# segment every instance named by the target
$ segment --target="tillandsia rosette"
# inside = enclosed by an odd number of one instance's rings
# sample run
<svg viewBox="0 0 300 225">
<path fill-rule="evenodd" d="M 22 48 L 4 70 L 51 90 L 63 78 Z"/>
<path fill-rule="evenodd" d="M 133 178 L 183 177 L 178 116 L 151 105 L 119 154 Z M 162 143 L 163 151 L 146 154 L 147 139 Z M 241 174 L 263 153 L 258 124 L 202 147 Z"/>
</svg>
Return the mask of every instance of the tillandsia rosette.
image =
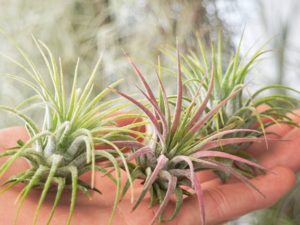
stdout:
<svg viewBox="0 0 300 225">
<path fill-rule="evenodd" d="M 26 76 L 6 75 L 31 88 L 36 93 L 33 97 L 27 99 L 15 108 L 1 105 L 0 108 L 14 114 L 24 121 L 30 138 L 27 142 L 19 141 L 16 147 L 2 152 L 0 156 L 9 158 L 0 166 L 0 176 L 6 173 L 18 158 L 25 158 L 30 165 L 28 169 L 7 179 L 3 185 L 1 193 L 9 190 L 18 184 L 25 184 L 17 199 L 17 219 L 23 203 L 32 189 L 40 188 L 41 192 L 33 220 L 33 224 L 37 223 L 39 212 L 49 191 L 56 191 L 56 196 L 48 219 L 44 224 L 49 224 L 53 217 L 55 210 L 58 206 L 62 195 L 65 189 L 71 189 L 69 216 L 66 223 L 70 225 L 76 202 L 78 190 L 89 196 L 92 191 L 100 192 L 94 185 L 95 172 L 100 172 L 110 177 L 117 186 L 115 201 L 112 211 L 112 217 L 121 195 L 121 165 L 129 173 L 125 157 L 123 153 L 124 147 L 117 146 L 124 141 L 128 142 L 144 137 L 142 133 L 133 129 L 146 123 L 140 120 L 127 126 L 118 127 L 116 123 L 123 118 L 137 118 L 137 114 L 119 114 L 119 110 L 124 108 L 127 104 L 116 104 L 119 99 L 103 100 L 110 91 L 109 86 L 101 92 L 93 96 L 94 81 L 99 64 L 99 60 L 89 78 L 82 89 L 77 87 L 79 60 L 76 66 L 72 86 L 70 92 L 65 91 L 64 76 L 61 61 L 57 62 L 45 44 L 35 39 L 34 40 L 48 71 L 46 76 L 40 73 L 34 64 L 22 49 L 17 47 L 26 62 L 24 65 L 9 57 L 5 56 L 10 62 L 21 68 Z M 43 120 L 41 126 L 26 115 L 28 109 L 42 110 Z M 91 172 L 91 182 L 87 183 L 81 180 L 80 176 L 87 172 Z M 113 168 L 116 175 L 112 176 L 109 171 Z M 120 82 L 115 82 L 110 87 L 114 87 Z"/>
<path fill-rule="evenodd" d="M 199 54 L 191 53 L 183 56 L 182 71 L 185 76 L 186 88 L 193 95 L 200 93 L 194 104 L 201 105 L 208 91 L 210 94 L 206 110 L 209 111 L 230 95 L 238 87 L 244 86 L 239 93 L 235 96 L 223 107 L 219 111 L 215 116 L 207 128 L 207 133 L 217 132 L 227 127 L 238 128 L 238 129 L 247 128 L 256 129 L 266 135 L 266 128 L 276 123 L 282 123 L 299 126 L 287 116 L 290 114 L 294 114 L 293 110 L 299 105 L 299 100 L 291 95 L 278 94 L 280 90 L 285 90 L 298 95 L 299 91 L 289 87 L 281 85 L 270 85 L 262 87 L 251 94 L 247 87 L 251 81 L 248 76 L 251 69 L 254 65 L 267 51 L 259 49 L 250 56 L 250 51 L 242 59 L 240 50 L 242 42 L 241 40 L 236 51 L 229 60 L 223 56 L 222 41 L 221 36 L 217 44 L 213 44 L 210 50 L 207 50 L 200 39 L 198 43 L 199 47 Z M 250 160 L 256 160 L 246 151 L 241 151 L 249 146 L 249 143 L 238 143 L 234 145 L 226 146 L 222 146 L 222 151 L 234 154 Z M 241 169 L 249 174 L 253 174 L 256 172 L 251 167 L 226 159 L 221 159 L 221 161 L 234 165 L 237 169 Z M 226 138 L 247 137 L 250 133 L 244 132 L 227 134 Z M 215 84 L 213 89 L 209 89 L 210 77 L 211 73 L 215 74 Z M 250 134 L 250 135 L 261 136 L 261 133 Z M 224 179 L 229 177 L 222 173 Z M 276 94 L 269 94 L 273 91 Z"/>
<path fill-rule="evenodd" d="M 250 52 L 248 52 L 247 57 L 242 58 L 240 51 L 242 40 L 236 51 L 227 62 L 222 54 L 222 42 L 220 37 L 217 46 L 212 45 L 210 50 L 206 49 L 199 39 L 199 54 L 193 53 L 182 56 L 184 60 L 182 64 L 182 69 L 185 76 L 186 87 L 192 94 L 196 94 L 199 90 L 199 84 L 202 88 L 203 93 L 199 95 L 196 103 L 201 104 L 203 97 L 208 90 L 210 78 L 207 74 L 215 73 L 215 84 L 209 99 L 210 106 L 214 106 L 229 96 L 234 89 L 238 86 L 245 86 L 245 88 L 229 102 L 226 106 L 221 109 L 213 127 L 214 130 L 222 128 L 229 124 L 233 123 L 237 126 L 264 128 L 268 127 L 276 122 L 281 123 L 291 123 L 295 125 L 287 116 L 288 113 L 293 113 L 293 109 L 299 104 L 299 100 L 289 95 L 270 94 L 266 91 L 284 89 L 299 94 L 299 91 L 283 85 L 271 85 L 265 86 L 259 89 L 252 94 L 246 92 L 250 92 L 247 88 L 252 79 L 246 81 L 248 75 L 251 69 L 258 60 L 267 52 L 260 49 L 249 56 Z M 263 111 L 258 111 L 263 105 L 266 109 Z M 259 126 L 263 120 L 264 126 Z M 214 67 L 209 66 L 213 63 Z"/>
<path fill-rule="evenodd" d="M 185 93 L 179 53 L 177 51 L 177 91 L 175 105 L 173 98 L 169 98 L 167 94 L 161 78 L 161 73 L 157 72 L 157 81 L 159 85 L 159 95 L 156 96 L 141 71 L 131 62 L 136 73 L 144 87 L 144 91 L 138 87 L 145 100 L 140 101 L 122 92 L 116 90 L 116 92 L 137 106 L 149 119 L 152 125 L 152 131 L 150 137 L 140 146 L 133 147 L 130 160 L 134 156 L 136 163 L 130 165 L 132 180 L 142 180 L 143 187 L 133 206 L 135 210 L 144 199 L 147 193 L 150 193 L 151 199 L 150 206 L 159 205 L 159 206 L 150 224 L 154 224 L 158 221 L 166 221 L 174 219 L 182 206 L 184 196 L 192 193 L 186 190 L 193 189 L 198 199 L 202 225 L 205 224 L 205 206 L 202 188 L 196 173 L 205 170 L 219 171 L 234 176 L 259 193 L 263 195 L 247 178 L 248 174 L 221 160 L 230 160 L 265 172 L 265 168 L 250 160 L 222 150 L 223 148 L 245 143 L 261 142 L 278 140 L 265 137 L 262 132 L 250 127 L 245 126 L 241 128 L 233 123 L 214 131 L 215 117 L 240 95 L 244 87 L 241 83 L 235 85 L 227 96 L 211 107 L 210 103 L 217 80 L 214 69 L 210 69 L 211 73 L 205 75 L 210 79 L 205 94 L 200 102 L 202 83 L 198 87 L 198 91 L 190 95 Z M 175 197 L 176 204 L 172 215 L 168 218 L 164 218 L 163 214 L 168 204 Z M 124 190 L 124 194 L 129 186 L 129 181 Z M 210 65 L 214 67 L 214 62 Z"/>
</svg>

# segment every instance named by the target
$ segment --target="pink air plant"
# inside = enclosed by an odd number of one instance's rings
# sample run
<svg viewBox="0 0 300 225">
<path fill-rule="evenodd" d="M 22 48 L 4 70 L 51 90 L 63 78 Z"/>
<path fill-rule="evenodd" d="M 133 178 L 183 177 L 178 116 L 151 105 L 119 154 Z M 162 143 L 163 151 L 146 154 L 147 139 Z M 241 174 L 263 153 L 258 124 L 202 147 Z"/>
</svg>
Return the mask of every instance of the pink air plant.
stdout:
<svg viewBox="0 0 300 225">
<path fill-rule="evenodd" d="M 139 196 L 133 206 L 133 210 L 137 208 L 148 192 L 151 194 L 151 206 L 159 203 L 159 207 L 154 216 L 150 224 L 154 224 L 157 220 L 164 221 L 171 220 L 176 217 L 182 205 L 183 195 L 190 195 L 182 186 L 187 186 L 193 189 L 198 199 L 202 224 L 205 224 L 205 215 L 204 210 L 205 204 L 201 184 L 197 178 L 196 172 L 204 170 L 210 170 L 223 172 L 231 175 L 242 181 L 251 188 L 255 189 L 259 193 L 263 195 L 248 179 L 237 170 L 217 159 L 224 159 L 229 160 L 250 166 L 266 172 L 265 168 L 254 162 L 233 154 L 222 152 L 222 147 L 229 147 L 236 144 L 260 142 L 265 142 L 266 137 L 259 137 L 263 132 L 247 128 L 236 128 L 224 129 L 214 133 L 207 134 L 207 127 L 213 122 L 213 118 L 241 92 L 243 88 L 240 84 L 225 98 L 212 108 L 207 107 L 214 87 L 215 77 L 213 71 L 210 75 L 210 80 L 206 95 L 200 105 L 194 104 L 198 95 L 190 96 L 184 96 L 181 66 L 179 53 L 177 51 L 177 66 L 178 70 L 177 79 L 177 98 L 175 106 L 172 107 L 160 77 L 157 73 L 157 79 L 160 86 L 160 96 L 156 97 L 145 78 L 136 65 L 130 61 L 137 75 L 143 84 L 145 91 L 139 89 L 144 98 L 148 101 L 146 105 L 132 97 L 117 90 L 113 90 L 131 102 L 143 112 L 149 119 L 152 125 L 154 134 L 142 145 L 130 143 L 127 145 L 132 147 L 132 153 L 128 154 L 127 160 L 131 160 L 135 159 L 136 163 L 132 163 L 131 174 L 131 180 L 139 179 L 143 180 L 143 188 Z M 172 215 L 170 218 L 164 218 L 163 214 L 166 207 L 173 196 L 176 198 L 176 206 Z M 225 137 L 229 135 L 237 135 L 246 133 L 247 137 Z M 183 105 L 184 97 L 190 99 L 188 107 Z M 128 183 L 124 190 L 125 193 L 129 186 Z M 268 141 L 275 141 L 277 139 L 267 140 Z"/>
</svg>

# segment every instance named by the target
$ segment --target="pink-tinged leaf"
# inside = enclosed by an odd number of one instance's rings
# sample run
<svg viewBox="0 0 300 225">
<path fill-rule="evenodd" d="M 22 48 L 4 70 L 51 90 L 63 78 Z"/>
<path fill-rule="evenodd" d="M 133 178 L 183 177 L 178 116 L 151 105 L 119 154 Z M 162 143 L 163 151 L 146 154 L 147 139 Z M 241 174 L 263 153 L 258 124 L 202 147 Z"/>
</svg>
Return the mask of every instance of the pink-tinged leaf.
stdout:
<svg viewBox="0 0 300 225">
<path fill-rule="evenodd" d="M 196 123 L 194 124 L 190 131 L 190 133 L 194 133 L 198 132 L 201 126 L 202 126 L 211 118 L 226 104 L 228 103 L 228 101 L 235 97 L 242 89 L 243 88 L 238 88 L 237 90 L 231 93 L 228 97 L 223 100 L 214 108 L 209 112 L 200 120 Z"/>
<path fill-rule="evenodd" d="M 193 154 L 192 153 L 192 157 L 199 158 L 204 158 L 209 157 L 209 158 L 213 157 L 217 157 L 229 159 L 243 163 L 247 164 L 254 167 L 261 169 L 266 171 L 267 169 L 264 167 L 258 164 L 242 158 L 234 155 L 223 152 L 215 151 L 200 151 Z"/>
<path fill-rule="evenodd" d="M 177 100 L 175 110 L 174 118 L 172 122 L 172 127 L 171 129 L 172 133 L 175 133 L 178 127 L 181 115 L 182 110 L 182 106 L 183 88 L 182 79 L 181 66 L 179 52 L 178 48 L 177 51 L 177 61 L 178 71 L 177 88 Z"/>
<path fill-rule="evenodd" d="M 212 67 L 211 78 L 207 92 L 207 94 L 199 108 L 194 115 L 191 120 L 188 126 L 190 128 L 197 122 L 199 118 L 202 114 L 206 107 L 209 100 L 210 99 L 214 84 L 214 69 L 212 65 Z"/>
<path fill-rule="evenodd" d="M 143 111 L 148 117 L 154 126 L 154 127 L 156 131 L 157 136 L 161 139 L 162 142 L 164 142 L 164 140 L 160 132 L 160 128 L 158 120 L 156 118 L 149 109 L 148 109 L 142 104 L 133 98 L 115 89 L 111 88 L 110 89 L 112 90 L 125 98 L 130 101 Z"/>
<path fill-rule="evenodd" d="M 152 149 L 150 147 L 146 146 L 143 147 L 135 152 L 130 154 L 129 156 L 128 154 L 127 161 L 130 161 L 139 157 L 143 155 L 145 155 L 153 153 Z"/>
<path fill-rule="evenodd" d="M 192 182 L 194 185 L 194 190 L 195 190 L 198 202 L 200 211 L 200 215 L 201 223 L 199 224 L 205 224 L 205 209 L 204 198 L 204 194 L 200 183 L 197 177 L 198 176 L 193 176 L 192 181 Z"/>
<path fill-rule="evenodd" d="M 209 141 L 214 140 L 223 136 L 226 135 L 234 133 L 245 132 L 254 133 L 261 134 L 261 132 L 251 129 L 231 129 L 229 130 L 225 130 L 212 135 L 205 139 L 207 141 Z"/>
<path fill-rule="evenodd" d="M 201 224 L 205 224 L 205 219 L 204 200 L 204 195 L 200 184 L 196 176 L 195 175 L 193 163 L 189 157 L 185 156 L 177 156 L 172 159 L 172 162 L 176 164 L 177 163 L 183 161 L 185 161 L 188 165 L 190 169 L 190 177 L 187 178 L 190 179 L 193 187 L 196 193 L 200 211 L 201 219 Z"/>
<path fill-rule="evenodd" d="M 166 133 L 168 129 L 166 120 L 163 114 L 156 103 L 156 99 L 155 102 L 142 90 L 138 87 L 137 87 L 143 95 L 150 103 L 153 107 L 156 113 L 156 114 L 160 119 L 162 123 L 163 129 L 163 133 L 162 131 L 164 139 L 166 138 Z"/>
<path fill-rule="evenodd" d="M 156 100 L 155 96 L 152 91 L 151 88 L 146 80 L 144 76 L 134 63 L 132 61 L 129 56 L 128 58 L 129 62 L 134 69 L 137 75 L 143 84 L 148 94 L 149 95 L 144 94 L 144 92 L 139 88 L 138 88 L 144 95 L 149 101 L 153 106 L 155 109 L 159 109 L 159 107 Z M 155 115 L 158 116 L 159 112 L 155 112 Z M 162 121 L 165 120 L 161 118 L 161 114 L 160 116 L 160 117 Z"/>
<path fill-rule="evenodd" d="M 190 158 L 187 156 L 179 155 L 181 156 L 176 156 L 170 161 L 175 164 L 176 164 L 180 162 L 185 161 L 188 165 L 190 169 L 189 168 L 190 172 L 190 178 L 193 178 L 194 176 L 194 167 L 192 162 Z M 193 180 L 190 180 L 192 181 L 192 184 L 194 187 Z"/>
<path fill-rule="evenodd" d="M 209 142 L 201 147 L 199 150 L 204 151 L 216 148 L 217 147 L 233 144 L 245 143 L 250 142 L 265 142 L 265 138 L 249 137 L 245 137 L 243 138 L 231 138 L 221 139 Z M 266 141 L 282 141 L 279 139 L 269 139 Z"/>
<path fill-rule="evenodd" d="M 171 198 L 173 193 L 175 192 L 176 187 L 177 183 L 177 179 L 176 177 L 171 175 L 169 172 L 165 171 L 161 171 L 161 176 L 168 180 L 168 184 L 167 191 L 164 198 L 162 203 L 161 203 L 152 220 L 150 224 L 153 225 L 156 221 L 162 214 L 167 205 Z"/>
<path fill-rule="evenodd" d="M 146 181 L 144 187 L 146 189 L 148 189 L 153 183 L 157 178 L 162 169 L 164 168 L 169 160 L 166 156 L 162 155 L 160 155 L 157 160 L 157 164 L 150 177 L 149 180 Z"/>
<path fill-rule="evenodd" d="M 208 137 L 204 137 L 206 138 L 201 142 L 195 146 L 188 150 L 189 155 L 190 154 L 194 152 L 199 151 L 202 147 L 208 143 L 209 143 L 214 140 L 224 136 L 225 135 L 232 134 L 230 133 L 247 132 L 256 133 L 260 134 L 261 132 L 255 130 L 249 129 L 229 129 L 231 130 L 227 130 L 219 132 L 218 132 Z"/>
<path fill-rule="evenodd" d="M 127 54 L 128 60 L 129 62 L 138 76 L 142 82 L 148 94 L 152 100 L 156 100 L 156 99 L 151 89 L 151 88 L 146 80 L 144 76 L 141 72 L 133 62 L 130 57 L 129 58 Z"/>
<path fill-rule="evenodd" d="M 222 172 L 224 172 L 228 173 L 232 175 L 244 183 L 244 184 L 258 192 L 262 197 L 265 197 L 265 195 L 253 184 L 244 176 L 240 174 L 233 169 L 219 162 L 208 160 L 195 159 L 195 161 L 196 161 L 213 169 L 216 169 Z"/>
<path fill-rule="evenodd" d="M 156 180 L 158 177 L 160 173 L 167 163 L 169 161 L 168 158 L 163 155 L 160 155 L 157 160 L 157 164 L 155 168 L 149 178 L 149 179 L 146 180 L 142 191 L 134 205 L 132 210 L 135 210 L 144 197 L 151 186 Z"/>
</svg>

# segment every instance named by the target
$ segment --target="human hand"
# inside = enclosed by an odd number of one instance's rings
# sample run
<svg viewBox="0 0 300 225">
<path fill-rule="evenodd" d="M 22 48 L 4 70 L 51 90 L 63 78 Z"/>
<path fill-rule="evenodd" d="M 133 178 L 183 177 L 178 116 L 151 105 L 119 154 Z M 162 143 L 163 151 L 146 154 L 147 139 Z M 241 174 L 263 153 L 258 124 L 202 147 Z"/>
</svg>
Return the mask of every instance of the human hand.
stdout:
<svg viewBox="0 0 300 225">
<path fill-rule="evenodd" d="M 223 184 L 209 172 L 199 174 L 205 194 L 206 214 L 206 220 L 208 225 L 215 225 L 232 219 L 254 210 L 267 207 L 273 204 L 289 190 L 292 188 L 295 182 L 295 177 L 294 173 L 300 169 L 300 157 L 295 157 L 299 143 L 300 129 L 296 129 L 286 125 L 274 125 L 269 130 L 275 131 L 285 139 L 289 139 L 289 142 L 278 142 L 271 145 L 269 150 L 262 144 L 254 144 L 251 149 L 262 165 L 270 168 L 273 172 L 266 175 L 256 177 L 251 181 L 259 190 L 265 194 L 265 199 L 256 192 L 243 184 L 239 182 L 231 182 L 227 184 Z M 85 224 L 96 225 L 107 224 L 111 213 L 115 190 L 114 184 L 107 178 L 103 177 L 101 174 L 97 174 L 96 181 L 96 187 L 102 191 L 104 195 L 93 194 L 92 199 L 88 199 L 84 196 L 79 194 L 75 211 L 72 221 L 73 225 Z M 149 201 L 143 201 L 139 208 L 131 212 L 132 205 L 130 202 L 130 196 L 126 196 L 123 201 L 119 203 L 116 215 L 112 224 L 126 224 L 135 225 L 146 224 L 150 221 L 154 214 L 155 208 L 149 208 Z M 13 224 L 16 213 L 17 206 L 14 202 L 22 188 L 20 184 L 19 186 L 5 193 L 0 195 L 0 225 Z M 193 225 L 200 224 L 200 216 L 198 212 L 198 204 L 196 198 L 192 196 L 184 200 L 185 202 L 178 216 L 175 220 L 168 223 L 170 225 L 180 224 L 181 225 Z M 25 141 L 28 137 L 26 131 L 22 128 L 16 127 L 6 129 L 0 131 L 0 144 L 1 150 L 15 146 L 17 140 L 21 139 Z M 34 190 L 24 204 L 17 224 L 31 224 L 37 202 L 40 195 L 40 190 Z M 52 223 L 58 225 L 65 224 L 68 216 L 70 193 L 65 192 L 53 218 Z M 54 193 L 49 193 L 40 213 L 38 224 L 45 224 L 52 206 L 54 198 Z M 3 182 L 5 178 L 24 170 L 29 166 L 25 161 L 20 159 L 14 165 L 5 175 L 1 180 Z M 137 183 L 134 190 L 139 193 L 140 186 Z M 88 173 L 83 179 L 88 179 Z M 300 120 L 295 117 L 295 121 L 299 122 Z M 171 211 L 172 205 L 167 208 Z"/>
</svg>

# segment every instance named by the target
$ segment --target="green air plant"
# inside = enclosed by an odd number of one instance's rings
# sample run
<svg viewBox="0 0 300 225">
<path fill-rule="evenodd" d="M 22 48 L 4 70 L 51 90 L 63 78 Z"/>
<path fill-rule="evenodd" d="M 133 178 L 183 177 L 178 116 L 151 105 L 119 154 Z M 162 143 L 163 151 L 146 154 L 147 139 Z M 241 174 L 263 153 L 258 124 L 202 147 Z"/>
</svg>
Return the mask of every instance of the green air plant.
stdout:
<svg viewBox="0 0 300 225">
<path fill-rule="evenodd" d="M 19 141 L 17 147 L 1 152 L 1 157 L 9 157 L 0 167 L 0 176 L 3 176 L 18 158 L 24 158 L 30 163 L 30 168 L 5 180 L 2 193 L 21 183 L 26 184 L 18 196 L 17 218 L 24 201 L 32 189 L 37 188 L 41 189 L 41 193 L 32 223 L 36 225 L 40 209 L 49 191 L 56 190 L 56 196 L 46 224 L 50 224 L 64 189 L 71 189 L 71 202 L 67 224 L 70 224 L 76 202 L 77 192 L 81 191 L 88 196 L 91 191 L 101 192 L 94 187 L 94 176 L 97 171 L 109 176 L 116 185 L 117 189 L 115 197 L 115 203 L 112 210 L 113 216 L 121 194 L 121 165 L 130 173 L 123 153 L 122 141 L 130 142 L 134 136 L 142 137 L 141 133 L 132 129 L 141 125 L 146 122 L 136 123 L 117 128 L 116 121 L 123 118 L 135 117 L 138 115 L 129 113 L 125 115 L 116 112 L 124 108 L 127 104 L 116 104 L 119 99 L 103 100 L 110 91 L 108 87 L 94 97 L 91 94 L 93 90 L 94 81 L 100 61 L 98 61 L 83 89 L 77 88 L 77 81 L 79 60 L 76 66 L 73 83 L 69 95 L 65 89 L 63 70 L 61 66 L 61 60 L 56 61 L 47 46 L 40 41 L 34 39 L 44 61 L 49 74 L 48 76 L 43 76 L 23 50 L 17 46 L 18 50 L 27 64 L 23 64 L 7 56 L 5 57 L 14 64 L 22 69 L 27 76 L 23 77 L 9 74 L 6 75 L 28 86 L 34 91 L 35 95 L 14 108 L 1 105 L 0 108 L 14 114 L 24 121 L 30 138 L 27 142 Z M 42 124 L 40 125 L 28 117 L 25 112 L 31 108 L 44 111 Z M 91 183 L 86 183 L 80 179 L 80 175 L 91 170 Z M 112 167 L 116 173 L 116 177 L 109 174 Z M 115 87 L 120 82 L 116 82 L 109 87 Z M 105 149 L 99 150 L 94 146 L 100 146 Z M 95 162 L 101 161 L 100 165 Z M 48 85 L 47 80 L 51 82 Z"/>
<path fill-rule="evenodd" d="M 293 123 L 287 116 L 288 113 L 293 113 L 293 109 L 298 105 L 299 100 L 288 95 L 273 94 L 273 95 L 268 94 L 267 91 L 282 89 L 296 93 L 300 93 L 298 91 L 288 87 L 280 85 L 269 85 L 258 89 L 255 93 L 246 95 L 245 93 L 247 89 L 246 78 L 254 64 L 267 51 L 257 50 L 248 60 L 241 58 L 240 54 L 241 41 L 237 49 L 227 63 L 222 55 L 222 42 L 220 37 L 217 46 L 212 45 L 211 50 L 207 51 L 199 39 L 199 56 L 193 52 L 191 54 L 183 56 L 184 62 L 182 66 L 184 74 L 186 77 L 186 88 L 193 94 L 199 92 L 199 84 L 202 88 L 201 90 L 203 92 L 195 102 L 201 104 L 203 97 L 208 90 L 209 86 L 210 78 L 207 74 L 215 73 L 215 85 L 211 92 L 209 103 L 211 107 L 228 97 L 237 86 L 246 86 L 221 110 L 216 118 L 213 128 L 215 131 L 232 123 L 239 127 L 255 127 L 265 121 L 264 126 L 258 126 L 262 129 L 268 127 L 276 122 L 281 123 Z M 267 108 L 263 111 L 258 110 L 262 108 Z M 214 67 L 209 66 L 213 63 Z M 211 52 L 209 56 L 207 52 Z M 262 96 L 264 94 L 267 96 Z"/>
<path fill-rule="evenodd" d="M 222 54 L 222 42 L 220 37 L 216 46 L 212 44 L 211 50 L 207 51 L 199 39 L 199 55 L 193 52 L 188 55 L 183 56 L 184 60 L 182 64 L 182 69 L 186 78 L 185 82 L 187 90 L 193 95 L 200 91 L 199 98 L 195 99 L 195 104 L 200 105 L 202 104 L 204 97 L 207 92 L 211 93 L 208 102 L 208 106 L 206 110 L 210 110 L 230 96 L 232 92 L 239 86 L 244 86 L 239 93 L 232 98 L 225 106 L 221 108 L 214 118 L 207 130 L 208 133 L 217 132 L 227 127 L 233 127 L 237 129 L 250 128 L 266 133 L 266 128 L 276 123 L 284 123 L 297 126 L 286 114 L 294 114 L 293 111 L 299 103 L 299 99 L 293 97 L 289 95 L 275 94 L 269 94 L 268 91 L 284 90 L 299 94 L 297 90 L 281 85 L 271 85 L 265 86 L 259 89 L 252 94 L 247 91 L 247 80 L 250 70 L 254 64 L 266 51 L 259 49 L 247 60 L 241 57 L 240 49 L 242 41 L 240 42 L 236 51 L 227 62 Z M 251 155 L 240 149 L 245 149 L 250 143 L 238 143 L 234 146 L 222 147 L 222 151 L 235 154 L 248 159 L 255 160 Z M 225 160 L 229 163 L 233 163 L 238 167 L 253 174 L 252 168 L 230 160 Z M 232 133 L 225 136 L 227 137 L 247 137 L 249 133 L 243 132 L 238 133 Z M 215 84 L 213 89 L 209 90 L 210 76 L 211 73 L 215 74 Z M 254 136 L 260 136 L 262 133 L 255 133 Z"/>
<path fill-rule="evenodd" d="M 252 183 L 248 181 L 247 176 L 218 159 L 232 160 L 241 164 L 250 166 L 259 170 L 266 171 L 263 167 L 254 162 L 235 155 L 221 151 L 222 147 L 230 146 L 236 144 L 259 142 L 264 142 L 266 138 L 262 136 L 262 132 L 249 128 L 236 128 L 234 123 L 215 132 L 211 131 L 210 127 L 218 113 L 235 99 L 240 94 L 243 89 L 243 85 L 236 85 L 226 98 L 219 102 L 215 106 L 210 108 L 208 104 L 217 80 L 213 68 L 209 78 L 210 79 L 206 94 L 199 105 L 195 103 L 199 100 L 200 91 L 191 95 L 185 94 L 179 54 L 177 54 L 177 97 L 174 105 L 174 98 L 167 96 L 161 77 L 161 73 L 157 72 L 157 81 L 160 87 L 159 96 L 155 95 L 149 85 L 144 76 L 132 62 L 134 70 L 144 86 L 145 90 L 139 89 L 144 97 L 144 101 L 139 101 L 132 97 L 122 92 L 114 90 L 119 94 L 134 104 L 147 116 L 152 125 L 153 131 L 148 140 L 144 142 L 142 146 L 132 148 L 130 159 L 135 158 L 136 164 L 130 164 L 131 176 L 132 180 L 142 180 L 143 187 L 141 192 L 134 204 L 133 209 L 137 208 L 148 192 L 151 194 L 151 200 L 150 205 L 160 204 L 151 224 L 155 224 L 157 220 L 164 221 L 172 220 L 178 213 L 183 203 L 184 195 L 192 194 L 185 187 L 193 188 L 198 199 L 201 218 L 204 225 L 205 221 L 203 194 L 200 183 L 195 173 L 203 170 L 210 170 L 224 172 L 232 175 L 240 180 L 263 195 Z M 176 199 L 176 205 L 172 215 L 168 218 L 163 217 L 164 210 L 174 195 Z M 226 137 L 229 135 L 235 136 L 242 133 L 248 136 L 232 137 Z M 129 186 L 129 181 L 124 189 L 124 194 Z M 202 86 L 197 89 L 200 90 Z"/>
</svg>

